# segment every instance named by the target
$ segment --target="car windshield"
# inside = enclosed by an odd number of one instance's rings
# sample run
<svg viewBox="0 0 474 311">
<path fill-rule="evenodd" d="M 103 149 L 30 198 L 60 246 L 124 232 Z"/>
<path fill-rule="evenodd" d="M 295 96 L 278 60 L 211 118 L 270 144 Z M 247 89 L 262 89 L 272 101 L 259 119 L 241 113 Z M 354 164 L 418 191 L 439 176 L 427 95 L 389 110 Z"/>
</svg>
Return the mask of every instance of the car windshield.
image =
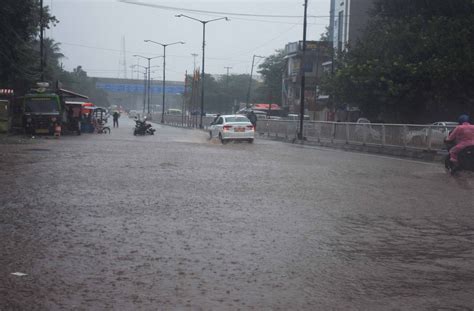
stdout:
<svg viewBox="0 0 474 311">
<path fill-rule="evenodd" d="M 25 112 L 30 113 L 58 113 L 59 109 L 57 101 L 53 98 L 45 97 L 39 97 L 37 98 L 32 98 L 26 99 L 25 104 Z"/>
<path fill-rule="evenodd" d="M 229 123 L 232 122 L 250 122 L 250 121 L 247 117 L 241 116 L 237 116 L 235 117 L 225 117 L 225 122 Z"/>
</svg>

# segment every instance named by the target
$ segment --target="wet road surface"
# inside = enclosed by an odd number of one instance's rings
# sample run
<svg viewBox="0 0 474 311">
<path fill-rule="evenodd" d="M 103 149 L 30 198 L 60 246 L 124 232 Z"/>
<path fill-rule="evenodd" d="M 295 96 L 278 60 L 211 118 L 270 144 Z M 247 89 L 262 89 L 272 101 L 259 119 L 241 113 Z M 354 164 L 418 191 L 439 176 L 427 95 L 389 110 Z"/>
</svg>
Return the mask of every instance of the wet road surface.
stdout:
<svg viewBox="0 0 474 311">
<path fill-rule="evenodd" d="M 121 128 L 108 135 L 87 135 L 37 140 L 31 144 L 0 145 L 0 310 L 351 310 L 473 310 L 474 303 L 474 175 L 464 174 L 457 178 L 447 176 L 441 165 L 319 148 L 304 147 L 259 139 L 254 144 L 240 143 L 224 145 L 207 139 L 206 132 L 157 126 L 157 136 L 133 137 L 131 121 L 121 118 Z M 26 276 L 15 276 L 13 272 L 23 272 Z"/>
</svg>

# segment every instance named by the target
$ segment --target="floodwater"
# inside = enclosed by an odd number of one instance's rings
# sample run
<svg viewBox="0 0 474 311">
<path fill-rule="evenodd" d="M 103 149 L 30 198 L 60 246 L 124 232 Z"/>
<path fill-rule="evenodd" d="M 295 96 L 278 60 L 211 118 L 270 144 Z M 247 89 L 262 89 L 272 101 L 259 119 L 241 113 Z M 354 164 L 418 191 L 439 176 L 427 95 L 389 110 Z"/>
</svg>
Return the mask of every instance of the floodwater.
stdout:
<svg viewBox="0 0 474 311">
<path fill-rule="evenodd" d="M 155 136 L 133 137 L 131 121 L 121 118 L 121 128 L 112 130 L 111 135 L 86 135 L 56 139 L 39 139 L 27 144 L 0 144 L 0 310 L 384 310 L 474 310 L 474 175 L 465 172 L 455 179 L 445 173 L 441 164 L 420 162 L 319 148 L 310 148 L 259 139 L 254 144 L 234 143 L 224 145 L 208 140 L 205 132 L 158 126 Z"/>
</svg>

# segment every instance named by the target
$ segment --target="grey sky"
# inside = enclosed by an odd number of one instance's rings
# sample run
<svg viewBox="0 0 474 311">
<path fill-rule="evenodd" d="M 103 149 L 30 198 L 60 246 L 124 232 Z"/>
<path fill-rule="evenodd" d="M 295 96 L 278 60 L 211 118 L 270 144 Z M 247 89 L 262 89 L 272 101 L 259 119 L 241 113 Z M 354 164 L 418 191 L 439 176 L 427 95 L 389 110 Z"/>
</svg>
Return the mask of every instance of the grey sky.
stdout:
<svg viewBox="0 0 474 311">
<path fill-rule="evenodd" d="M 144 38 L 165 43 L 185 40 L 186 44 L 167 47 L 167 80 L 183 80 L 186 69 L 192 73 L 193 61 L 192 53 L 198 53 L 197 66 L 201 65 L 202 41 L 202 24 L 188 19 L 174 17 L 180 13 L 201 19 L 211 19 L 222 16 L 160 9 L 124 3 L 113 0 L 45 0 L 45 5 L 51 5 L 53 14 L 60 20 L 59 24 L 46 34 L 62 44 L 62 50 L 67 57 L 63 62 L 66 69 L 70 70 L 80 64 L 91 76 L 118 77 L 119 64 L 122 35 L 126 41 L 126 55 L 127 67 L 138 62 L 132 54 L 141 54 L 148 57 L 162 55 L 162 47 L 144 42 Z M 267 56 L 273 53 L 275 49 L 283 48 L 286 43 L 302 39 L 302 19 L 292 18 L 230 17 L 231 21 L 218 21 L 210 23 L 206 26 L 206 72 L 213 74 L 222 74 L 226 72 L 225 66 L 232 66 L 231 73 L 249 73 L 253 54 Z M 303 0 L 231 0 L 227 1 L 185 0 L 168 1 L 148 0 L 139 0 L 145 3 L 192 9 L 239 13 L 278 15 L 292 15 L 303 16 Z M 308 15 L 319 16 L 308 19 L 308 40 L 317 40 L 324 31 L 329 19 L 329 8 L 330 0 L 309 0 Z M 152 74 L 156 79 L 161 78 L 161 66 Z M 152 65 L 162 65 L 162 58 L 152 60 Z M 140 60 L 141 65 L 145 64 L 145 60 Z M 130 77 L 130 68 L 126 68 Z"/>
</svg>

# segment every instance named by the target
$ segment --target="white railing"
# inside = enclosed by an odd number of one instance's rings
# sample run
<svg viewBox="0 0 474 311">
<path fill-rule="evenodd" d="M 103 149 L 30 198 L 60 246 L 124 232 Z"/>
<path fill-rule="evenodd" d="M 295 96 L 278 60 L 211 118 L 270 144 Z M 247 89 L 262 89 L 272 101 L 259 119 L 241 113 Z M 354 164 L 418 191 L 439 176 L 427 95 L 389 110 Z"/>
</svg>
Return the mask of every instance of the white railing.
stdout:
<svg viewBox="0 0 474 311">
<path fill-rule="evenodd" d="M 337 122 L 305 121 L 303 131 L 305 139 L 310 142 L 371 146 L 391 147 L 432 151 L 444 150 L 444 140 L 453 127 L 449 127 L 429 125 L 397 124 L 369 124 Z M 290 140 L 296 140 L 299 129 L 299 121 L 295 120 L 278 120 L 260 119 L 257 123 L 257 131 L 262 137 L 279 138 Z M 199 117 L 189 117 L 165 115 L 165 124 L 182 127 L 199 127 Z M 210 117 L 203 117 L 203 126 L 206 131 L 213 119 Z M 162 116 L 157 114 L 153 121 L 160 122 Z"/>
</svg>

